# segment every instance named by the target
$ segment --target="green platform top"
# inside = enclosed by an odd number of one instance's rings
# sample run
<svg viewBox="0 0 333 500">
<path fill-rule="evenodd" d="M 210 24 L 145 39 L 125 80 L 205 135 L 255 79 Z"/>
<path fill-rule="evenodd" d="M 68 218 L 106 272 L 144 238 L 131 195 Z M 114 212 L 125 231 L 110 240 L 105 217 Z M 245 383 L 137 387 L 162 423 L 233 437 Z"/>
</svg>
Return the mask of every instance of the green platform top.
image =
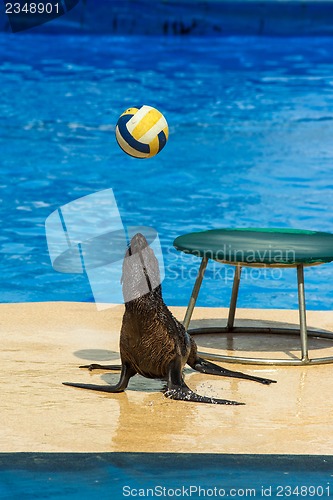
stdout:
<svg viewBox="0 0 333 500">
<path fill-rule="evenodd" d="M 177 250 L 203 257 L 211 258 L 218 261 L 257 266 L 261 265 L 290 266 L 299 264 L 312 265 L 319 264 L 333 261 L 333 234 L 306 230 L 286 229 L 266 229 L 251 228 L 247 229 L 218 229 L 186 234 L 175 239 L 174 245 Z"/>
</svg>

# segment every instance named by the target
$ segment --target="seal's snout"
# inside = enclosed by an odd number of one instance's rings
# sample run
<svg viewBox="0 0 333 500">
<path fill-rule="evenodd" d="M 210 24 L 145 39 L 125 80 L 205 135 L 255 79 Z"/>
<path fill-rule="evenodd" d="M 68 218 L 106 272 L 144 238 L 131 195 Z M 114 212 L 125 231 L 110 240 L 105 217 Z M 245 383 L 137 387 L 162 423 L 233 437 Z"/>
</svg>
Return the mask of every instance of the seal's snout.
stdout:
<svg viewBox="0 0 333 500">
<path fill-rule="evenodd" d="M 137 233 L 132 238 L 123 262 L 123 269 L 122 280 L 124 300 L 125 304 L 136 299 L 140 299 L 149 293 L 157 289 L 161 283 L 160 277 L 159 266 L 153 250 L 150 248 L 146 238 L 141 233 Z M 160 290 L 155 293 L 162 293 Z"/>
<path fill-rule="evenodd" d="M 130 244 L 130 253 L 132 254 L 142 252 L 148 245 L 148 243 L 146 239 L 141 233 L 136 233 L 132 238 Z"/>
</svg>

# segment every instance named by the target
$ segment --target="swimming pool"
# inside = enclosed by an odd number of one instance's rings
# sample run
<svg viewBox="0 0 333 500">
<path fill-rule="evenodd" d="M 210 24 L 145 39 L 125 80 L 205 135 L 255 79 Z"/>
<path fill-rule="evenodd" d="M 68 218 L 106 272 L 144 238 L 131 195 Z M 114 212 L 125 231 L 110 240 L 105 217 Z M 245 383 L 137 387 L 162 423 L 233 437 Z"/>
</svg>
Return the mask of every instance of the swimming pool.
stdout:
<svg viewBox="0 0 333 500">
<path fill-rule="evenodd" d="M 113 188 L 124 224 L 153 226 L 160 235 L 164 253 L 166 277 L 163 286 L 166 303 L 173 305 L 187 305 L 198 263 L 172 249 L 173 238 L 185 232 L 222 227 L 292 227 L 332 232 L 333 86 L 333 62 L 330 38 L 210 37 L 173 37 L 57 36 L 23 33 L 19 35 L 0 34 L 0 66 L 2 94 L 0 104 L 1 210 L 0 262 L 2 273 L 0 288 L 2 302 L 62 300 L 91 301 L 92 296 L 87 279 L 83 276 L 58 274 L 52 269 L 47 252 L 44 223 L 48 215 L 61 205 L 82 196 L 107 188 Z M 157 158 L 141 161 L 125 156 L 114 141 L 114 127 L 120 113 L 127 107 L 142 103 L 154 105 L 164 113 L 170 125 L 169 143 Z M 243 278 L 239 299 L 239 307 L 298 307 L 294 271 L 285 270 L 279 275 L 254 271 Z M 305 270 L 308 309 L 331 309 L 333 305 L 332 265 Z M 229 300 L 232 277 L 232 269 L 211 264 L 198 300 L 199 305 L 226 306 Z"/>
<path fill-rule="evenodd" d="M 20 453 L 18 454 L 0 454 L 0 481 L 6 479 L 0 492 L 0 498 L 13 499 L 24 497 L 29 500 L 37 498 L 66 499 L 73 500 L 85 498 L 98 499 L 102 497 L 118 499 L 125 498 L 221 498 L 225 497 L 238 498 L 283 498 L 332 498 L 332 457 L 286 456 L 270 455 L 176 454 L 107 453 L 101 454 Z"/>
</svg>

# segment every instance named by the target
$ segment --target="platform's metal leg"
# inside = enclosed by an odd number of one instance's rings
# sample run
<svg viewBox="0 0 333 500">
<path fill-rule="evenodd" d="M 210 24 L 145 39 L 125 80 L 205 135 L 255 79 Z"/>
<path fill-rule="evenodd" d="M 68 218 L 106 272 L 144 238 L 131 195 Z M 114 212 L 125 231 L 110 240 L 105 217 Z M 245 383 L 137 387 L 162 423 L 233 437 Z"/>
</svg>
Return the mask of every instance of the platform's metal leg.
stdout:
<svg viewBox="0 0 333 500">
<path fill-rule="evenodd" d="M 229 310 L 227 325 L 227 331 L 231 331 L 233 329 L 237 300 L 240 281 L 242 267 L 241 265 L 237 265 L 235 269 L 235 271 L 232 291 Z"/>
<path fill-rule="evenodd" d="M 297 266 L 298 294 L 299 307 L 300 329 L 301 344 L 302 362 L 309 362 L 308 353 L 307 336 L 306 313 L 305 301 L 304 282 L 304 269 L 302 264 L 298 265 Z"/>
<path fill-rule="evenodd" d="M 207 257 L 203 257 L 196 280 L 186 312 L 183 324 L 186 330 L 187 330 L 190 322 L 195 305 L 202 282 L 205 271 L 208 263 L 208 259 Z"/>
</svg>

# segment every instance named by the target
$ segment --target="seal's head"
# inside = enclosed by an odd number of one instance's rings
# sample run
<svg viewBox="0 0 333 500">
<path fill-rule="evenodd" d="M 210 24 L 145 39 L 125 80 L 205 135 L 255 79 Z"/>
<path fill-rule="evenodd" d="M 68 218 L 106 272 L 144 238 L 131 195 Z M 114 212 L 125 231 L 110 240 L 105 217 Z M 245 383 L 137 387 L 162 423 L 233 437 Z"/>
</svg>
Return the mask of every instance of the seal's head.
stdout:
<svg viewBox="0 0 333 500">
<path fill-rule="evenodd" d="M 161 282 L 158 262 L 153 251 L 150 247 L 146 239 L 141 233 L 137 233 L 132 239 L 125 255 L 123 264 L 122 285 L 124 300 L 125 303 L 143 297 L 149 293 L 154 292 L 161 293 L 160 283 Z"/>
</svg>

